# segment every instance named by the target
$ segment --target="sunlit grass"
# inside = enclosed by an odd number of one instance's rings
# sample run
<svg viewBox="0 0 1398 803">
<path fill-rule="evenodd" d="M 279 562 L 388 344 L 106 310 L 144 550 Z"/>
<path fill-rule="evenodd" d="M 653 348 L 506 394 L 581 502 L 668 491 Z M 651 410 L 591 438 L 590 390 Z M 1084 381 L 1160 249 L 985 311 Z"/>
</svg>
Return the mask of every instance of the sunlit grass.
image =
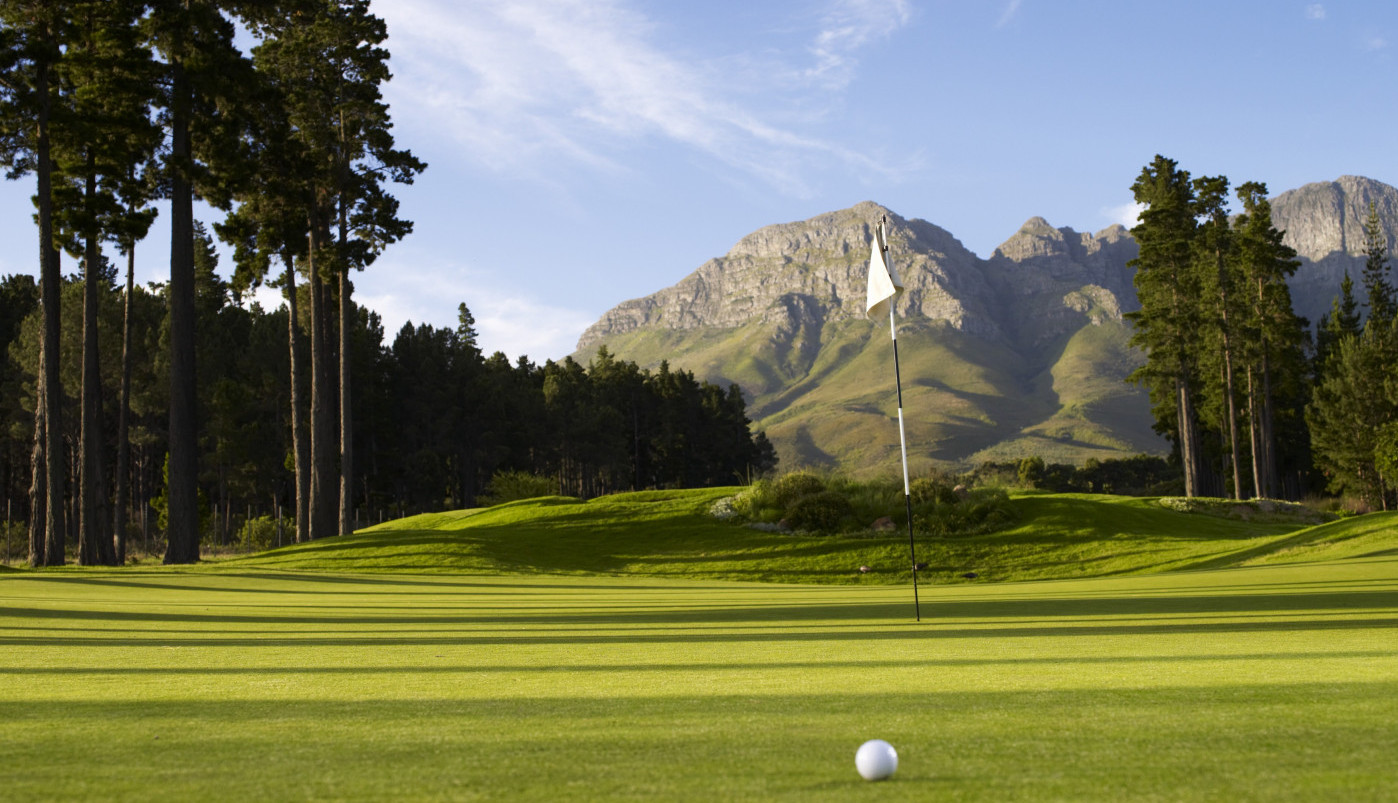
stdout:
<svg viewBox="0 0 1398 803">
<path fill-rule="evenodd" d="M 1398 780 L 1393 754 L 1398 685 L 1398 557 L 1085 580 L 923 587 L 921 624 L 913 622 L 910 589 L 528 574 L 512 576 L 272 571 L 222 565 L 176 570 L 79 570 L 8 573 L 0 581 L 0 786 L 7 800 L 597 799 L 1374 800 L 1389 798 Z M 852 768 L 855 748 L 874 736 L 892 741 L 901 754 L 900 772 L 880 785 L 860 781 Z M 464 527 L 477 514 L 440 525 Z"/>
<path fill-rule="evenodd" d="M 882 584 L 911 582 L 907 532 L 834 536 L 764 532 L 711 517 L 712 503 L 739 490 L 730 488 L 621 494 L 582 502 L 562 497 L 527 500 L 494 508 L 417 516 L 369 528 L 353 536 L 327 539 L 232 561 L 236 566 L 334 571 L 401 570 L 479 574 L 592 574 L 803 583 Z M 1219 568 L 1264 555 L 1286 538 L 1301 537 L 1304 523 L 1245 521 L 1170 511 L 1151 499 L 1071 494 L 1020 494 L 1008 503 L 1015 523 L 1000 532 L 972 537 L 918 538 L 916 558 L 929 566 L 918 574 L 923 582 L 939 584 L 975 582 L 1085 577 L 1191 568 Z M 1398 545 L 1369 536 L 1345 555 L 1368 554 Z M 1388 532 L 1389 513 L 1363 519 L 1374 532 Z M 902 512 L 900 490 L 890 513 Z M 1346 533 L 1345 525 L 1327 532 Z"/>
</svg>

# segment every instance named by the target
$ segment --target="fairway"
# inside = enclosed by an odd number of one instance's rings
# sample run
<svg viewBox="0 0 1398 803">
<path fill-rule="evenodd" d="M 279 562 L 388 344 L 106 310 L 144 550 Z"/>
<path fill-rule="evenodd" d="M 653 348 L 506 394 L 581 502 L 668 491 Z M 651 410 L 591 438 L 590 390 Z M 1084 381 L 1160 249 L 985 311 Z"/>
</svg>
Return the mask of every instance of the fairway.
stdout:
<svg viewBox="0 0 1398 803">
<path fill-rule="evenodd" d="M 219 568 L 0 574 L 0 789 L 7 800 L 96 798 L 133 800 L 510 799 L 1384 800 L 1398 796 L 1398 558 L 1392 556 L 1144 576 L 922 588 L 922 623 L 913 622 L 909 587 L 807 586 L 608 577 L 311 573 Z M 890 781 L 867 784 L 854 773 L 853 752 L 869 738 L 885 738 L 900 751 L 900 769 Z"/>
</svg>

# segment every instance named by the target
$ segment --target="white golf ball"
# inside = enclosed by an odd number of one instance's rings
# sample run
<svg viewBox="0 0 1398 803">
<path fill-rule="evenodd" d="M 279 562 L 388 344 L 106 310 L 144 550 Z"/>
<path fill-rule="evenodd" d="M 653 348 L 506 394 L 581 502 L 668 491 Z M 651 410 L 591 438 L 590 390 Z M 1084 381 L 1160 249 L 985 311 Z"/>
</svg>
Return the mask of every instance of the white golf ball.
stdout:
<svg viewBox="0 0 1398 803">
<path fill-rule="evenodd" d="M 898 757 L 896 751 L 890 743 L 880 739 L 874 739 L 866 742 L 860 746 L 856 753 L 855 760 L 857 770 L 864 779 L 872 781 L 885 779 L 891 776 L 896 771 L 898 764 Z"/>
</svg>

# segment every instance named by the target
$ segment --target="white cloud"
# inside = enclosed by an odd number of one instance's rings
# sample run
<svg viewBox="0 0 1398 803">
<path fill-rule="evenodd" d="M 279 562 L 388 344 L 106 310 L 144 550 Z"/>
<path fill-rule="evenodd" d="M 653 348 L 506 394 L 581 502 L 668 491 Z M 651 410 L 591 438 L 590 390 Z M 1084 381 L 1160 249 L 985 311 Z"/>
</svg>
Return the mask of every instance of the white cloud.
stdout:
<svg viewBox="0 0 1398 803">
<path fill-rule="evenodd" d="M 1387 49 L 1388 43 L 1384 37 L 1376 35 L 1366 35 L 1362 40 L 1361 45 L 1362 49 L 1367 52 L 1372 52 Z"/>
<path fill-rule="evenodd" d="M 810 49 L 816 58 L 816 65 L 805 72 L 806 77 L 814 79 L 829 88 L 842 89 L 851 81 L 858 62 L 855 54 L 861 49 L 887 38 L 910 21 L 912 15 L 909 0 L 835 0 L 822 16 L 821 29 Z"/>
<path fill-rule="evenodd" d="M 996 24 L 997 28 L 1007 25 L 1017 14 L 1021 5 L 1021 0 L 1010 0 L 1003 11 Z"/>
<path fill-rule="evenodd" d="M 1139 214 L 1146 209 L 1144 204 L 1130 202 L 1119 206 L 1103 208 L 1100 214 L 1112 223 L 1118 223 L 1128 228 L 1134 227 L 1139 221 Z"/>
<path fill-rule="evenodd" d="M 501 289 L 492 273 L 458 265 L 426 264 L 416 259 L 410 264 L 380 263 L 355 277 L 355 301 L 381 315 L 386 344 L 390 344 L 405 323 L 428 324 L 440 328 L 456 328 L 459 304 L 465 303 L 474 318 L 480 347 L 487 355 L 499 350 L 514 359 L 522 355 L 540 363 L 547 359 L 558 359 L 572 352 L 581 333 L 600 316 L 591 312 L 551 305 L 513 289 Z"/>
<path fill-rule="evenodd" d="M 655 30 L 649 20 L 619 0 L 479 0 L 467 4 L 442 0 L 400 0 L 384 7 L 397 76 L 387 89 L 399 123 L 454 140 L 463 158 L 489 168 L 547 182 L 555 181 L 559 163 L 607 172 L 629 170 L 624 156 L 639 139 L 679 143 L 794 196 L 808 195 L 806 172 L 833 163 L 855 170 L 895 174 L 845 147 L 774 124 L 765 110 L 754 110 L 733 99 L 738 91 L 707 67 L 689 63 L 655 43 Z M 852 51 L 907 19 L 907 0 L 841 0 L 830 13 L 831 23 L 818 41 L 833 72 L 849 68 Z"/>
<path fill-rule="evenodd" d="M 1305 11 L 1305 15 L 1307 19 L 1316 21 L 1325 20 L 1327 15 L 1325 5 L 1318 3 L 1306 5 Z"/>
</svg>

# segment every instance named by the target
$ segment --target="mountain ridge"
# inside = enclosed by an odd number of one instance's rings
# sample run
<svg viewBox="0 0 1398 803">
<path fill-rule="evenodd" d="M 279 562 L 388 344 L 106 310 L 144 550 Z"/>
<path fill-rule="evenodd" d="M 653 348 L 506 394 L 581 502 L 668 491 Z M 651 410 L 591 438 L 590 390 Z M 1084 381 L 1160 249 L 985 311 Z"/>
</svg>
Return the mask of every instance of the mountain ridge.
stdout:
<svg viewBox="0 0 1398 803">
<path fill-rule="evenodd" d="M 756 230 L 667 289 L 614 306 L 581 335 L 574 357 L 585 363 L 604 343 L 615 356 L 652 367 L 664 360 L 710 381 L 741 385 L 756 425 L 767 431 L 786 467 L 813 466 L 867 473 L 879 471 L 898 447 L 896 433 L 888 426 L 893 410 L 886 329 L 864 318 L 865 281 L 872 226 L 887 215 L 890 248 L 907 289 L 896 301 L 911 459 L 918 465 L 956 465 L 1035 454 L 1067 462 L 1169 450 L 1154 430 L 1147 397 L 1123 380 L 1144 358 L 1128 345 L 1131 331 L 1122 316 L 1138 307 L 1129 263 L 1138 249 L 1128 230 L 1118 223 L 1091 234 L 1033 216 L 983 260 L 946 230 L 925 220 L 905 218 L 872 200 L 852 207 Z M 1398 215 L 1398 189 L 1363 177 L 1347 176 L 1285 192 L 1273 199 L 1274 219 L 1302 257 L 1292 284 L 1297 311 L 1314 322 L 1329 306 L 1344 271 L 1362 267 L 1362 216 L 1373 199 L 1392 240 Z"/>
</svg>

